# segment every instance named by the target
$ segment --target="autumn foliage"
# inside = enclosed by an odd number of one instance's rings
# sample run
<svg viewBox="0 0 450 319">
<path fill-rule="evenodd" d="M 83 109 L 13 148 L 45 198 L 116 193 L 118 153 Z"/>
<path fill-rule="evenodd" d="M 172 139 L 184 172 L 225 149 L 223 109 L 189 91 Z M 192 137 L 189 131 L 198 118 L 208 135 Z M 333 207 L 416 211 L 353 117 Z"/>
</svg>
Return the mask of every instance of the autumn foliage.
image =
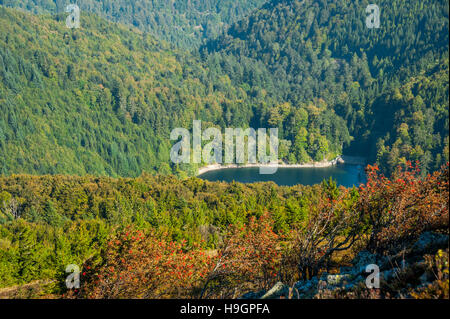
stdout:
<svg viewBox="0 0 450 319">
<path fill-rule="evenodd" d="M 110 238 L 100 254 L 89 259 L 83 266 L 81 291 L 69 293 L 68 297 L 87 298 L 238 298 L 247 292 L 267 290 L 278 281 L 291 284 L 298 280 L 306 280 L 328 270 L 337 252 L 365 250 L 385 254 L 405 248 L 426 231 L 448 233 L 449 165 L 445 165 L 441 170 L 422 178 L 418 164 L 407 163 L 406 167 L 399 167 L 393 176 L 388 178 L 379 173 L 377 166 L 367 166 L 368 179 L 366 184 L 356 189 L 339 188 L 331 181 L 323 183 L 314 203 L 310 207 L 308 216 L 287 233 L 274 231 L 275 218 L 273 213 L 265 213 L 258 217 L 250 214 L 245 223 L 230 225 L 220 233 L 223 240 L 218 250 L 206 250 L 198 244 L 187 244 L 186 240 L 172 241 L 168 235 L 151 229 L 139 230 L 134 225 L 111 233 Z M 444 273 L 439 283 L 416 296 L 431 294 L 435 291 L 440 295 L 448 293 L 448 280 Z"/>
<path fill-rule="evenodd" d="M 215 257 L 208 255 L 197 247 L 187 247 L 185 242 L 178 243 L 164 239 L 151 232 L 147 233 L 129 228 L 112 237 L 102 255 L 101 264 L 93 265 L 91 260 L 84 265 L 83 281 L 88 283 L 83 286 L 77 297 L 88 298 L 176 298 L 185 297 L 200 284 L 209 273 L 213 266 Z"/>
<path fill-rule="evenodd" d="M 424 179 L 420 178 L 419 162 L 414 164 L 408 162 L 406 167 L 398 167 L 396 171 L 391 178 L 387 178 L 378 172 L 378 167 L 369 165 L 367 170 L 368 178 L 367 184 L 359 189 L 360 198 L 358 202 L 358 209 L 364 220 L 369 239 L 368 244 L 368 249 L 374 251 L 380 251 L 392 249 L 404 242 L 415 238 L 425 231 L 444 231 L 448 229 L 449 213 L 448 203 L 449 199 L 449 164 L 444 165 L 440 171 L 427 175 Z"/>
<path fill-rule="evenodd" d="M 83 267 L 82 280 L 84 284 L 80 291 L 70 293 L 67 297 L 88 298 L 146 298 L 235 297 L 236 293 L 243 293 L 245 289 L 266 288 L 273 284 L 276 278 L 279 255 L 277 248 L 279 236 L 274 233 L 268 213 L 258 219 L 253 216 L 245 227 L 230 227 L 224 247 L 219 252 L 201 250 L 198 244 L 188 247 L 185 241 L 180 242 L 168 241 L 162 236 L 158 236 L 151 232 L 146 233 L 129 227 L 111 237 L 99 260 L 94 258 L 86 262 Z"/>
<path fill-rule="evenodd" d="M 290 239 L 286 247 L 283 257 L 282 276 L 285 281 L 292 281 L 300 279 L 308 279 L 312 276 L 317 275 L 321 268 L 327 268 L 333 254 L 337 252 L 349 249 L 361 236 L 361 217 L 356 209 L 357 193 L 355 190 L 342 188 L 338 190 L 333 183 L 327 184 L 325 182 L 323 191 L 318 202 L 311 210 L 304 226 L 293 230 L 290 234 Z"/>
<path fill-rule="evenodd" d="M 212 271 L 209 275 L 202 292 L 201 297 L 219 297 L 232 298 L 238 296 L 247 290 L 267 289 L 275 282 L 279 268 L 281 255 L 279 249 L 279 242 L 282 236 L 275 234 L 273 230 L 273 222 L 270 218 L 270 214 L 266 213 L 259 218 L 251 217 L 248 223 L 245 227 L 240 227 L 232 226 L 229 232 L 229 235 L 223 247 L 219 252 L 216 262 Z"/>
</svg>

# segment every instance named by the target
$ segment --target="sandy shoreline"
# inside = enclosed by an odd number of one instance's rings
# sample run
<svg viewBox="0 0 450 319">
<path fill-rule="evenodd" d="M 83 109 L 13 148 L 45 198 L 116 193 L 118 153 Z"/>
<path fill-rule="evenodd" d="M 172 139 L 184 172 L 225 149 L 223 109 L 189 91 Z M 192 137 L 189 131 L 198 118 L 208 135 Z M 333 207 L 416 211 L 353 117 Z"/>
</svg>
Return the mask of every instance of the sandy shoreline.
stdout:
<svg viewBox="0 0 450 319">
<path fill-rule="evenodd" d="M 207 172 L 224 169 L 237 168 L 249 168 L 254 167 L 258 168 L 263 167 L 268 167 L 289 168 L 319 168 L 330 167 L 339 164 L 343 164 L 347 162 L 343 156 L 339 156 L 331 161 L 326 161 L 310 163 L 302 164 L 288 164 L 284 163 L 274 164 L 257 164 L 259 163 L 253 164 L 229 164 L 225 165 L 221 164 L 213 164 L 209 165 L 199 168 L 197 176 L 201 175 Z"/>
</svg>

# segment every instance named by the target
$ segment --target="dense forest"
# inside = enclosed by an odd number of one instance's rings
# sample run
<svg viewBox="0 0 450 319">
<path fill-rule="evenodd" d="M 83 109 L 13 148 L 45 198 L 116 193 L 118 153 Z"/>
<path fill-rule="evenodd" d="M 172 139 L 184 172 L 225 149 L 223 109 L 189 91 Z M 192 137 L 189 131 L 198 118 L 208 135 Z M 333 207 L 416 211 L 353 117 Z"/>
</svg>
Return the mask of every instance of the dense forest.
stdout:
<svg viewBox="0 0 450 319">
<path fill-rule="evenodd" d="M 213 60 L 206 62 L 186 53 L 173 49 L 145 33 L 105 21 L 93 15 L 82 15 L 83 28 L 71 30 L 66 28 L 64 14 L 51 17 L 25 14 L 0 6 L 0 24 L 5 32 L 0 35 L 0 106 L 2 114 L 0 121 L 0 170 L 1 174 L 24 173 L 47 174 L 87 174 L 118 176 L 139 176 L 142 172 L 183 175 L 196 173 L 195 165 L 181 167 L 173 165 L 169 158 L 171 145 L 170 132 L 175 127 L 191 128 L 193 119 L 202 119 L 204 127 L 272 127 L 274 119 L 270 117 L 259 126 L 252 125 L 259 111 L 271 108 L 285 112 L 295 123 L 289 132 L 280 132 L 280 157 L 292 162 L 330 159 L 342 153 L 342 147 L 350 138 L 343 119 L 324 104 L 309 104 L 300 109 L 265 95 L 263 87 L 251 86 L 246 82 L 233 83 L 222 67 Z M 293 144 L 289 139 L 293 135 L 297 136 L 303 152 L 292 153 Z"/>
<path fill-rule="evenodd" d="M 78 0 L 74 1 L 52 0 L 0 0 L 0 5 L 18 8 L 39 14 L 46 13 L 63 13 L 69 3 L 76 3 L 82 11 L 91 12 L 115 22 L 131 25 L 178 46 L 185 48 L 196 48 L 206 39 L 215 37 L 232 23 L 240 19 L 263 4 L 266 0 L 242 0 L 238 1 L 228 0 L 112 0 Z"/>
<path fill-rule="evenodd" d="M 31 297 L 46 295 L 87 298 L 114 298 L 235 297 L 252 290 L 267 289 L 278 280 L 291 284 L 301 279 L 306 280 L 320 273 L 351 264 L 351 260 L 363 250 L 381 257 L 392 256 L 388 267 L 393 268 L 399 257 L 405 263 L 405 249 L 398 258 L 397 250 L 412 247 L 414 259 L 395 282 L 386 281 L 379 292 L 386 297 L 410 296 L 432 298 L 448 296 L 448 249 L 448 224 L 449 178 L 448 163 L 432 175 L 420 178 L 420 166 L 409 163 L 406 169 L 398 168 L 390 180 L 380 174 L 377 166 L 369 167 L 368 182 L 358 188 L 337 187 L 332 180 L 313 186 L 280 187 L 272 183 L 249 184 L 209 182 L 194 177 L 182 181 L 174 177 L 153 176 L 145 175 L 134 179 L 102 177 L 35 176 L 25 175 L 0 178 L 0 288 L 39 281 L 41 286 Z M 68 264 L 77 264 L 82 270 L 82 291 L 68 292 L 64 285 Z M 430 285 L 417 286 L 418 277 L 430 273 Z M 431 259 L 428 267 L 414 265 L 420 258 Z M 417 239 L 425 241 L 419 251 L 413 244 Z M 347 290 L 348 298 L 360 289 L 355 286 Z M 430 231 L 441 240 L 429 242 Z M 445 272 L 438 276 L 437 270 Z"/>
<path fill-rule="evenodd" d="M 168 160 L 170 146 L 169 133 L 175 127 L 191 128 L 192 119 L 201 119 L 207 126 L 232 127 L 278 127 L 280 138 L 279 158 L 289 163 L 304 163 L 333 158 L 340 154 L 364 155 L 369 162 L 377 162 L 385 173 L 391 173 L 398 164 L 418 160 L 423 164 L 423 174 L 436 169 L 448 160 L 449 129 L 448 112 L 448 0 L 419 2 L 381 1 L 382 20 L 380 29 L 369 29 L 364 25 L 366 1 L 270 1 L 229 27 L 207 37 L 199 52 L 186 53 L 161 40 L 178 41 L 146 29 L 120 26 L 105 21 L 83 11 L 81 30 L 64 29 L 64 13 L 54 16 L 32 16 L 2 8 L 2 23 L 7 31 L 2 36 L 0 75 L 2 79 L 1 98 L 4 117 L 0 125 L 0 145 L 6 151 L 0 159 L 3 173 L 42 173 L 96 174 L 115 176 L 139 176 L 142 171 L 194 175 L 196 166 L 176 167 Z M 130 24 L 128 18 L 147 14 L 125 0 L 110 6 L 103 2 L 102 8 L 113 15 L 105 18 Z M 37 12 L 58 12 L 57 2 L 21 3 L 25 9 Z M 45 160 L 35 145 L 48 145 L 50 140 L 55 154 Z M 51 127 L 57 123 L 58 129 L 41 135 L 32 133 L 46 123 Z M 100 2 L 93 1 L 79 4 L 99 14 Z M 31 105 L 48 106 L 51 112 L 39 111 L 27 111 Z M 44 33 L 45 37 L 28 45 L 28 40 Z M 201 7 L 200 2 L 191 1 L 188 5 Z M 222 18 L 231 23 L 232 19 L 224 13 Z M 38 19 L 40 23 L 31 25 L 31 19 Z M 174 3 L 193 13 L 179 2 Z M 47 34 L 48 27 L 56 32 Z M 34 143 L 25 143 L 31 137 Z M 11 2 L 4 5 L 19 6 Z M 124 132 L 120 136 L 112 132 Z"/>
<path fill-rule="evenodd" d="M 370 155 L 371 161 L 377 159 L 382 167 L 391 172 L 397 164 L 418 159 L 430 170 L 435 169 L 448 160 L 448 102 L 448 44 L 449 38 L 448 1 L 377 1 L 381 11 L 381 25 L 379 29 L 368 29 L 365 24 L 367 1 L 281 1 L 269 1 L 259 10 L 233 25 L 220 37 L 210 40 L 202 49 L 206 56 L 212 53 L 222 56 L 229 64 L 227 73 L 231 79 L 244 80 L 252 85 L 264 83 L 264 88 L 278 98 L 296 106 L 320 99 L 344 119 L 353 141 L 343 152 Z M 293 129 L 289 139 L 299 144 L 303 134 L 298 134 L 289 118 L 280 110 L 270 108 L 268 117 L 282 128 Z M 302 148 L 296 148 L 296 153 L 302 153 Z M 390 158 L 384 155 L 392 150 Z M 308 115 L 314 114 L 312 110 L 308 110 Z"/>
<path fill-rule="evenodd" d="M 370 29 L 365 25 L 367 0 L 247 0 L 243 1 L 193 0 L 77 0 L 0 0 L 0 209 L 0 297 L 95 298 L 448 298 L 449 286 L 448 255 L 449 149 L 449 0 L 377 0 L 381 11 L 380 28 Z M 202 128 L 278 128 L 280 143 L 278 159 L 289 164 L 321 162 L 343 154 L 361 156 L 367 160 L 367 183 L 351 188 L 340 187 L 331 179 L 313 186 L 277 186 L 274 182 L 249 184 L 210 182 L 194 177 L 205 163 L 175 165 L 170 158 L 173 128 L 192 129 L 194 120 L 202 120 Z M 382 277 L 380 289 L 366 290 L 364 269 L 369 264 L 379 264 Z M 81 28 L 67 29 L 65 7 L 70 1 L 81 6 Z M 80 266 L 82 286 L 76 290 L 66 289 L 66 266 L 72 264 Z M 276 295 L 269 293 L 274 285 L 279 287 Z"/>
</svg>

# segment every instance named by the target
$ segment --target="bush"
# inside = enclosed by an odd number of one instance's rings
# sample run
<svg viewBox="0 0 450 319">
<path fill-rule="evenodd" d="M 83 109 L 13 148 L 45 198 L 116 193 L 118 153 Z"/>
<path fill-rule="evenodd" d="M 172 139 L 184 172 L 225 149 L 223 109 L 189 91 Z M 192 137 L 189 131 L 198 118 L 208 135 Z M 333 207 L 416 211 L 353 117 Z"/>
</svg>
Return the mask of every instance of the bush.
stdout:
<svg viewBox="0 0 450 319">
<path fill-rule="evenodd" d="M 128 227 L 123 231 L 118 233 L 111 238 L 101 255 L 101 261 L 96 264 L 94 257 L 83 266 L 82 281 L 86 282 L 79 293 L 74 295 L 79 298 L 186 298 L 192 296 L 193 291 L 201 285 L 213 266 L 215 257 L 206 254 L 197 247 L 187 247 L 186 242 L 179 243 L 168 241 L 151 232 L 146 233 Z"/>
<path fill-rule="evenodd" d="M 422 180 L 419 176 L 420 172 L 419 163 L 412 165 L 409 161 L 406 167 L 399 167 L 390 179 L 378 173 L 378 166 L 368 166 L 368 180 L 366 186 L 360 188 L 360 199 L 358 203 L 358 210 L 362 215 L 368 235 L 367 248 L 371 251 L 380 252 L 398 249 L 398 246 L 417 238 L 422 233 L 426 231 L 448 231 L 449 171 L 449 164 L 444 165 L 440 170 Z"/>
</svg>

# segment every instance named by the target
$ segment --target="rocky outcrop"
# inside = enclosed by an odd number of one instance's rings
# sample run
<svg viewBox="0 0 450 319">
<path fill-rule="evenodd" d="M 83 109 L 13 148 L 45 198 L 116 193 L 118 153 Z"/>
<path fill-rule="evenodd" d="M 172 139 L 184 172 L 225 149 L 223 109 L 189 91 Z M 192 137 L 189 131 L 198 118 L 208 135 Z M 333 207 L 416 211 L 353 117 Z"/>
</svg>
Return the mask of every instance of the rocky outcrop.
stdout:
<svg viewBox="0 0 450 319">
<path fill-rule="evenodd" d="M 287 287 L 287 286 L 280 282 L 278 282 L 266 293 L 260 298 L 263 299 L 270 299 L 281 295 L 284 294 Z"/>
<path fill-rule="evenodd" d="M 448 248 L 448 244 L 449 236 L 430 232 L 426 232 L 421 235 L 419 239 L 412 244 L 410 248 L 405 249 L 398 253 L 390 256 L 383 256 L 364 251 L 359 252 L 352 262 L 352 266 L 348 267 L 341 267 L 339 274 L 333 274 L 323 273 L 318 277 L 314 277 L 309 280 L 299 281 L 290 287 L 280 282 L 276 283 L 270 290 L 253 293 L 248 293 L 241 297 L 247 299 L 293 298 L 314 298 L 322 291 L 350 291 L 360 287 L 366 288 L 366 278 L 372 271 L 366 272 L 367 265 L 376 265 L 380 270 L 379 276 L 380 280 L 387 284 L 392 281 L 398 279 L 400 274 L 409 272 L 415 275 L 418 279 L 420 285 L 424 286 L 428 284 L 432 279 L 426 271 L 425 262 L 423 259 L 424 254 L 434 254 L 439 249 L 444 249 Z"/>
</svg>

